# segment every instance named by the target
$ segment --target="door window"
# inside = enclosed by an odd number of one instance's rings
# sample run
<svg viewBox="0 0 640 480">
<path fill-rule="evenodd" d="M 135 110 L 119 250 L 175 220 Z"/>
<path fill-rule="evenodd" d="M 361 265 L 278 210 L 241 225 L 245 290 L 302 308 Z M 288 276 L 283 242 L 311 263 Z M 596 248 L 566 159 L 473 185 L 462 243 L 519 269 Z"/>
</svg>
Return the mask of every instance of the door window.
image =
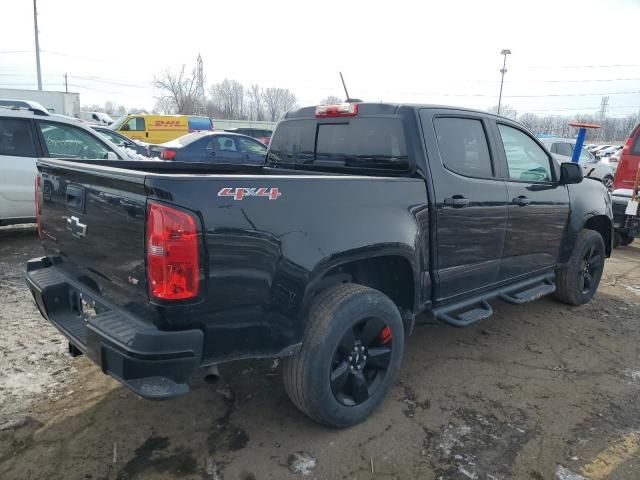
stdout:
<svg viewBox="0 0 640 480">
<path fill-rule="evenodd" d="M 213 140 L 214 150 L 221 152 L 237 152 L 238 150 L 235 142 L 232 138 L 224 136 L 216 136 Z"/>
<path fill-rule="evenodd" d="M 573 148 L 571 144 L 566 142 L 557 142 L 559 143 L 554 143 L 552 147 L 552 153 L 556 153 L 563 156 L 571 157 L 573 154 Z"/>
<path fill-rule="evenodd" d="M 523 132 L 517 129 L 504 125 L 498 125 L 499 130 L 503 144 L 509 171 L 509 178 L 520 181 L 543 182 L 552 181 L 551 165 L 549 156 L 533 139 Z"/>
<path fill-rule="evenodd" d="M 444 167 L 452 171 L 467 176 L 484 178 L 493 176 L 493 170 L 485 131 L 481 121 L 476 119 L 445 117 L 437 117 L 434 122 L 438 146 Z"/>
<path fill-rule="evenodd" d="M 0 155 L 24 157 L 36 157 L 35 145 L 29 121 L 20 119 L 2 118 L 0 121 Z"/>
<path fill-rule="evenodd" d="M 144 118 L 139 117 L 135 117 L 128 120 L 121 128 L 121 130 L 128 131 L 145 131 L 145 123 Z"/>
<path fill-rule="evenodd" d="M 68 125 L 52 123 L 43 121 L 37 123 L 42 134 L 50 157 L 55 158 L 96 159 L 107 159 L 107 154 L 110 150 L 103 144 L 86 132 L 78 128 Z"/>
<path fill-rule="evenodd" d="M 266 155 L 267 148 L 263 145 L 257 142 L 243 138 L 239 138 L 238 141 L 242 153 L 250 153 L 263 156 Z"/>
</svg>

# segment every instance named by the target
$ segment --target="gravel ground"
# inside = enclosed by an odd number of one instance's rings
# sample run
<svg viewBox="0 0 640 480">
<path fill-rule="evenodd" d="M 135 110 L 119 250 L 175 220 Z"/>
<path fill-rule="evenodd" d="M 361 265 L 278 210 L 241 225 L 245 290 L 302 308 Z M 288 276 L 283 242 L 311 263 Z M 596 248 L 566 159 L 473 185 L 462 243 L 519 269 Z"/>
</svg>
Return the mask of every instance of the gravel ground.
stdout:
<svg viewBox="0 0 640 480">
<path fill-rule="evenodd" d="M 340 432 L 313 424 L 290 404 L 281 385 L 277 364 L 244 361 L 225 367 L 217 384 L 196 378 L 190 395 L 166 402 L 151 402 L 140 399 L 103 374 L 84 357 L 70 358 L 63 337 L 39 317 L 21 277 L 25 261 L 41 254 L 34 228 L 0 228 L 0 367 L 0 479 L 297 479 L 553 479 L 640 479 L 640 355 L 640 248 L 620 247 L 608 262 L 599 292 L 590 304 L 575 309 L 546 298 L 520 307 L 495 302 L 495 316 L 468 329 L 453 329 L 441 324 L 419 326 L 408 342 L 400 378 L 381 408 L 366 423 Z"/>
</svg>

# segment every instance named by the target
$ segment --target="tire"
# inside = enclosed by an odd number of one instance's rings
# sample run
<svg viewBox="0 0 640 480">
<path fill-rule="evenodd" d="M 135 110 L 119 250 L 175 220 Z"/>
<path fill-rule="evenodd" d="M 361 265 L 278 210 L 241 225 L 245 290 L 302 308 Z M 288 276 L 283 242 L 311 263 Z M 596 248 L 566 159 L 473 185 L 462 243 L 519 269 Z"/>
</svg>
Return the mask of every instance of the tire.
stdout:
<svg viewBox="0 0 640 480">
<path fill-rule="evenodd" d="M 610 191 L 614 191 L 613 190 L 614 177 L 610 175 L 606 175 L 602 180 L 603 185 Z"/>
<path fill-rule="evenodd" d="M 605 248 L 602 236 L 596 231 L 584 229 L 579 234 L 571 257 L 567 264 L 557 270 L 556 275 L 556 290 L 554 294 L 555 298 L 564 303 L 575 306 L 584 304 L 590 301 L 597 289 L 604 269 Z"/>
<path fill-rule="evenodd" d="M 404 331 L 400 312 L 390 298 L 376 290 L 356 284 L 339 284 L 320 293 L 310 308 L 301 349 L 297 354 L 283 361 L 283 379 L 287 394 L 296 407 L 316 422 L 332 427 L 343 428 L 362 422 L 378 407 L 393 384 L 401 364 L 404 346 Z"/>
<path fill-rule="evenodd" d="M 620 234 L 619 245 L 622 246 L 627 246 L 631 244 L 634 240 L 634 237 L 632 237 L 626 234 L 622 233 Z"/>
</svg>

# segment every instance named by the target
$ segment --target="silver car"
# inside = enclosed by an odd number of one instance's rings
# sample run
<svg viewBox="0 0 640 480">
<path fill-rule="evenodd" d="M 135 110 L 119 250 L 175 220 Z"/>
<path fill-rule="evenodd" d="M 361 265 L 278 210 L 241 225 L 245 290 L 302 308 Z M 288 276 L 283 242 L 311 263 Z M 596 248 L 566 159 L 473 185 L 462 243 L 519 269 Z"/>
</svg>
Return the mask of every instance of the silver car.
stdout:
<svg viewBox="0 0 640 480">
<path fill-rule="evenodd" d="M 606 162 L 601 161 L 583 147 L 579 159 L 579 163 L 582 167 L 584 176 L 598 179 L 611 191 L 613 187 L 613 183 L 615 172 L 611 165 Z M 547 148 L 555 159 L 559 162 L 570 162 L 572 158 L 576 142 L 575 139 L 551 138 L 542 138 L 541 141 Z"/>
</svg>

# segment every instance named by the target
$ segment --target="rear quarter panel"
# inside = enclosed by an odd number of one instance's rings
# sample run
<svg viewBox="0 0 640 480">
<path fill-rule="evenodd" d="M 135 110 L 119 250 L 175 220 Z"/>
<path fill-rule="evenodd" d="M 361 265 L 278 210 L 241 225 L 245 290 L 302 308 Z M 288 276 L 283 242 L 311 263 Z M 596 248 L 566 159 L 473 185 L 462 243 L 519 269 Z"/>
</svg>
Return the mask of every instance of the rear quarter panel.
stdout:
<svg viewBox="0 0 640 480">
<path fill-rule="evenodd" d="M 202 218 L 207 259 L 204 301 L 187 309 L 178 309 L 167 317 L 170 321 L 203 327 L 206 337 L 205 362 L 215 362 L 227 359 L 273 355 L 300 341 L 304 327 L 304 314 L 309 284 L 337 265 L 357 259 L 388 255 L 400 255 L 410 262 L 416 282 L 420 271 L 428 271 L 426 245 L 428 240 L 426 187 L 422 179 L 340 176 L 202 176 L 196 178 L 155 176 L 146 180 L 152 198 L 174 203 L 194 211 Z M 274 199 L 263 196 L 246 196 L 241 200 L 218 194 L 224 188 L 256 188 L 277 189 L 280 195 Z"/>
</svg>

